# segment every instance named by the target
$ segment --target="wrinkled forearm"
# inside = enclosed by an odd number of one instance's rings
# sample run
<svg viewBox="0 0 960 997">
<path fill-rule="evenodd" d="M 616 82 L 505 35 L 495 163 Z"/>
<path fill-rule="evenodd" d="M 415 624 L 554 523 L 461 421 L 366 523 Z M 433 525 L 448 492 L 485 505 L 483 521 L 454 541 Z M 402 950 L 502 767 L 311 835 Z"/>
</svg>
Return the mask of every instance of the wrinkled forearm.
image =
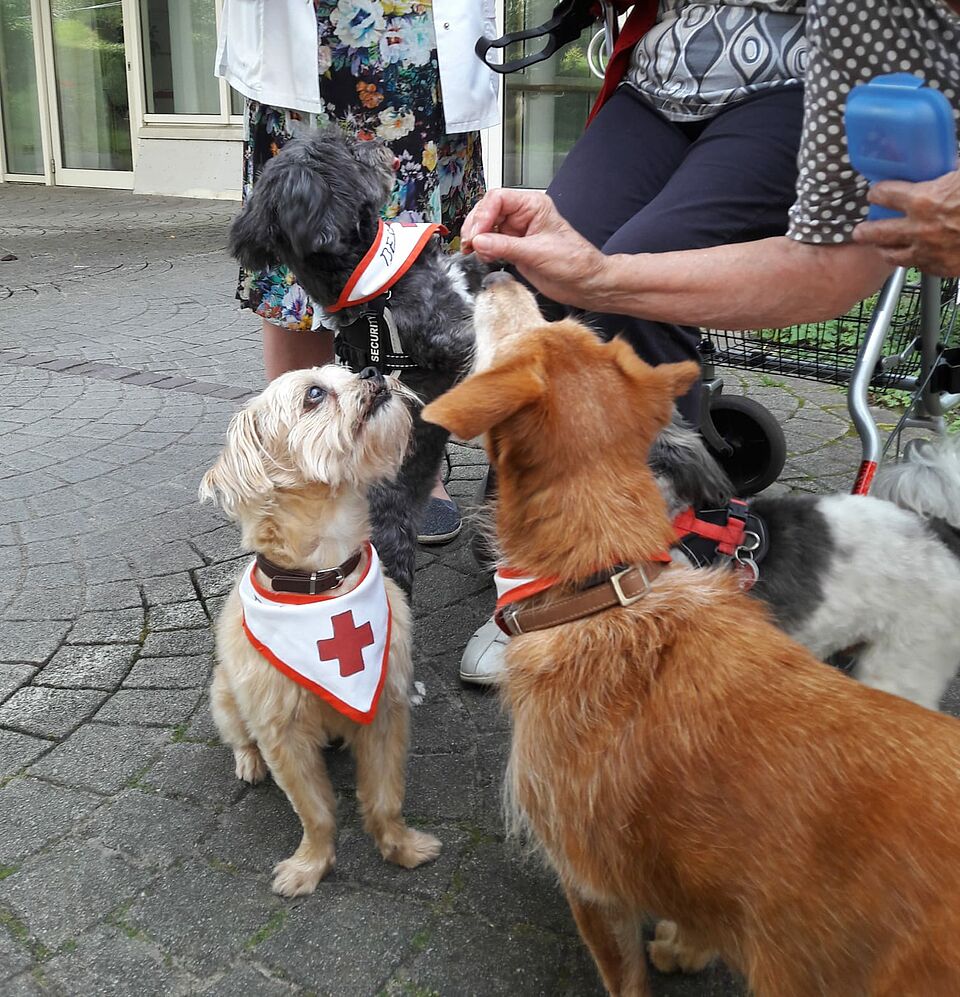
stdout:
<svg viewBox="0 0 960 997">
<path fill-rule="evenodd" d="M 610 256 L 605 266 L 583 290 L 579 304 L 597 311 L 707 328 L 742 329 L 785 326 L 837 317 L 879 287 L 891 270 L 872 249 L 851 244 L 833 245 L 811 245 L 777 237 L 753 242 L 672 253 Z"/>
</svg>

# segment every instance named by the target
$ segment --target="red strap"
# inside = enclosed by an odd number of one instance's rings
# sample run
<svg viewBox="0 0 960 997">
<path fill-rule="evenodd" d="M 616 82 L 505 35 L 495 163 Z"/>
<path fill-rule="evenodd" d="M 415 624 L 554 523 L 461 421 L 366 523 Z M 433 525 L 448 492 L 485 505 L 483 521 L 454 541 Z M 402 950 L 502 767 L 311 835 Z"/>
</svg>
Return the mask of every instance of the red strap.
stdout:
<svg viewBox="0 0 960 997">
<path fill-rule="evenodd" d="M 732 557 L 742 543 L 745 530 L 745 522 L 741 519 L 731 516 L 725 525 L 712 524 L 697 518 L 695 511 L 692 507 L 682 511 L 674 518 L 673 523 L 678 539 L 690 534 L 718 542 L 718 552 Z"/>
<path fill-rule="evenodd" d="M 587 128 L 604 103 L 608 100 L 622 80 L 629 66 L 632 53 L 636 44 L 655 22 L 659 6 L 658 0 L 640 0 L 634 6 L 622 28 L 605 71 L 604 81 L 587 120 Z"/>
</svg>

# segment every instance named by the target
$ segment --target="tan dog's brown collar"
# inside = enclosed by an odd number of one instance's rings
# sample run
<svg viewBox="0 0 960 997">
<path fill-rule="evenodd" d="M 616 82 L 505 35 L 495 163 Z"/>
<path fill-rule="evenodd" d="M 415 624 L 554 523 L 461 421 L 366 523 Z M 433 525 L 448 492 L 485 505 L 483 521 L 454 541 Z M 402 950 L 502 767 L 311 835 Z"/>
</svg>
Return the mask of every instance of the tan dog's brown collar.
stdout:
<svg viewBox="0 0 960 997">
<path fill-rule="evenodd" d="M 270 580 L 273 591 L 312 595 L 332 589 L 340 585 L 344 580 L 359 564 L 362 554 L 362 547 L 339 565 L 335 567 L 313 571 L 307 571 L 299 569 L 288 569 L 274 563 L 260 553 L 256 554 L 257 568 Z"/>
<path fill-rule="evenodd" d="M 647 594 L 653 581 L 671 563 L 669 557 L 664 560 L 649 561 L 622 568 L 618 567 L 602 573 L 599 580 L 567 596 L 532 607 L 524 608 L 525 600 L 508 603 L 497 610 L 495 618 L 502 629 L 513 636 L 553 627 L 587 617 L 617 606 L 629 606 Z"/>
</svg>

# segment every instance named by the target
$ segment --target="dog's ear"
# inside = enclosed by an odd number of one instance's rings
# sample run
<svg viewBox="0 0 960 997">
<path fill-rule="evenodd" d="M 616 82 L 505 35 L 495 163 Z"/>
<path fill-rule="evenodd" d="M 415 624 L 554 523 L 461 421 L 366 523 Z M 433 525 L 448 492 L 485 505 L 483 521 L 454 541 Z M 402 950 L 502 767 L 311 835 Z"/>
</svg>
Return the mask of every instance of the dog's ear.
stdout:
<svg viewBox="0 0 960 997">
<path fill-rule="evenodd" d="M 252 192 L 230 225 L 228 236 L 228 247 L 231 254 L 243 267 L 255 271 L 264 270 L 274 266 L 279 262 L 275 220 L 265 192 Z"/>
<path fill-rule="evenodd" d="M 632 347 L 624 340 L 618 338 L 612 341 L 609 348 L 616 350 L 616 360 L 621 369 L 628 377 L 645 386 L 650 386 L 664 394 L 672 400 L 685 394 L 700 376 L 701 372 L 699 365 L 692 361 L 662 364 L 653 367 L 638 357 Z"/>
<path fill-rule="evenodd" d="M 423 408 L 422 417 L 424 421 L 442 426 L 462 440 L 468 440 L 480 435 L 503 422 L 521 409 L 533 403 L 543 396 L 547 387 L 542 372 L 534 365 L 517 365 L 512 362 L 494 367 L 468 378 Z"/>
<path fill-rule="evenodd" d="M 199 489 L 200 501 L 214 500 L 232 518 L 238 507 L 259 500 L 273 489 L 274 484 L 268 473 L 263 459 L 266 452 L 259 430 L 255 411 L 248 407 L 239 411 L 233 418 L 228 428 L 225 447 L 213 467 L 204 474 Z"/>
<path fill-rule="evenodd" d="M 290 256 L 303 260 L 313 254 L 329 250 L 337 243 L 337 233 L 328 216 L 331 194 L 329 187 L 319 172 L 290 155 L 286 156 L 281 152 L 265 166 L 242 209 L 231 225 L 229 237 L 229 250 L 246 268 L 257 270 L 264 269 L 279 262 L 287 262 Z"/>
<path fill-rule="evenodd" d="M 328 251 L 338 242 L 337 230 L 330 224 L 331 189 L 319 171 L 299 161 L 284 162 L 281 155 L 269 165 L 275 167 L 272 179 L 276 224 L 293 253 L 302 260 L 313 254 Z"/>
<path fill-rule="evenodd" d="M 659 365 L 651 370 L 656 383 L 660 384 L 671 399 L 685 395 L 701 376 L 701 370 L 699 365 L 692 361 L 679 362 Z"/>
</svg>

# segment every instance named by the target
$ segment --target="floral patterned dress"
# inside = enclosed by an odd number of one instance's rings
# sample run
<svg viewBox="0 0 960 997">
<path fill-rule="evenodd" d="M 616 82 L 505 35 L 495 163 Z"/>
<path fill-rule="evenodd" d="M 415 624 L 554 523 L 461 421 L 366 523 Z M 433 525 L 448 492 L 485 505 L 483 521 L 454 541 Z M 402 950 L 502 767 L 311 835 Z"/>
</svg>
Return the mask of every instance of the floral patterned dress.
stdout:
<svg viewBox="0 0 960 997">
<path fill-rule="evenodd" d="M 320 92 L 326 111 L 318 115 L 246 101 L 242 191 L 245 199 L 265 164 L 291 138 L 309 131 L 326 121 L 334 121 L 359 138 L 383 137 L 400 160 L 395 189 L 383 217 L 408 221 L 442 222 L 450 232 L 448 239 L 456 246 L 464 217 L 485 191 L 479 132 L 445 135 L 431 0 L 314 0 L 318 24 Z M 314 312 L 310 300 L 285 266 L 259 272 L 242 271 L 237 295 L 243 307 L 250 308 L 272 323 L 292 330 L 310 331 Z"/>
</svg>

